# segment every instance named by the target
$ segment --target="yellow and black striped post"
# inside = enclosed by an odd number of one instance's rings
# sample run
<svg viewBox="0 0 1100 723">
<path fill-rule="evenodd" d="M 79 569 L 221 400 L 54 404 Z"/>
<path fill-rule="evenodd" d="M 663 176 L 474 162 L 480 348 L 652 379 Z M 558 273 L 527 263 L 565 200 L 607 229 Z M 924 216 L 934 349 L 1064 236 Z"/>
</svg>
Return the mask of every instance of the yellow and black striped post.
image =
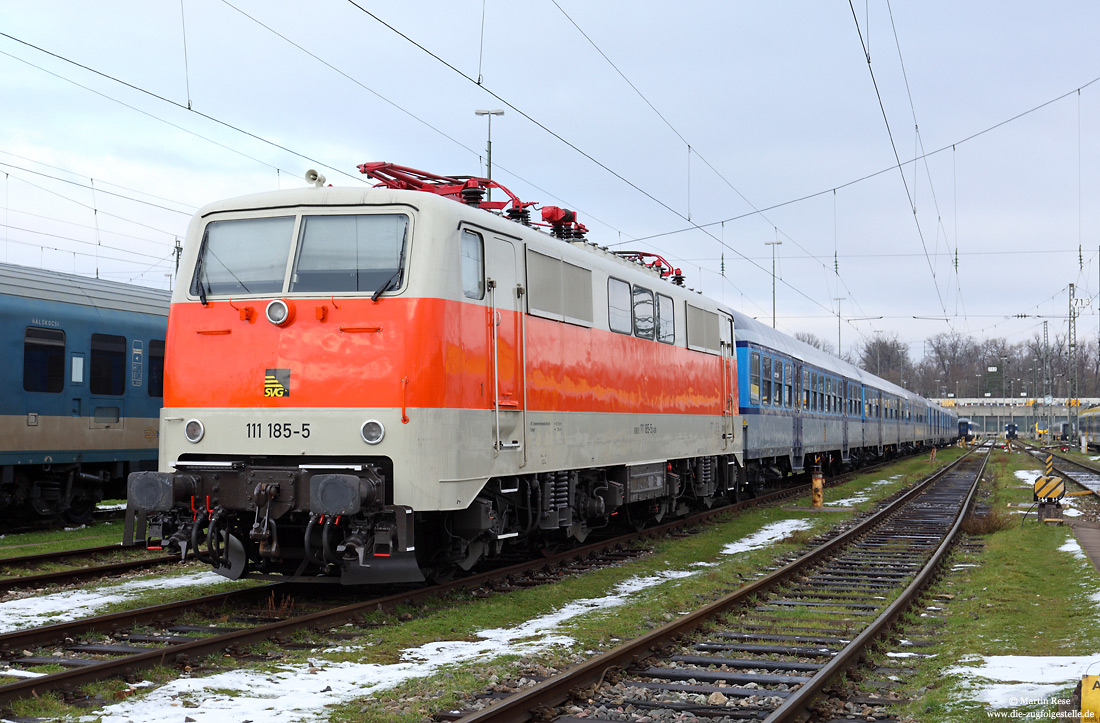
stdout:
<svg viewBox="0 0 1100 723">
<path fill-rule="evenodd" d="M 1044 475 L 1050 477 L 1053 473 L 1053 455 L 1048 454 L 1045 459 Z"/>
</svg>

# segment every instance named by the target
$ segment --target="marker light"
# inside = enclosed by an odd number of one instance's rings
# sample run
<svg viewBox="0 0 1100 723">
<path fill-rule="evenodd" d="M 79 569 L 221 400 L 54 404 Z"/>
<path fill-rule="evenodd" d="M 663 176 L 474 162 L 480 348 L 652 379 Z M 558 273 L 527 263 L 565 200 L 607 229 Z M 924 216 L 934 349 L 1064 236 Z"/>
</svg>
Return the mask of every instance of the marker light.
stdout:
<svg viewBox="0 0 1100 723">
<path fill-rule="evenodd" d="M 382 441 L 385 431 L 383 424 L 376 420 L 369 420 L 362 425 L 361 434 L 362 439 L 367 443 L 373 445 L 377 444 Z"/>
<path fill-rule="evenodd" d="M 205 431 L 204 426 L 198 419 L 191 419 L 186 424 L 184 430 L 186 439 L 192 443 L 198 443 L 203 438 Z"/>
</svg>

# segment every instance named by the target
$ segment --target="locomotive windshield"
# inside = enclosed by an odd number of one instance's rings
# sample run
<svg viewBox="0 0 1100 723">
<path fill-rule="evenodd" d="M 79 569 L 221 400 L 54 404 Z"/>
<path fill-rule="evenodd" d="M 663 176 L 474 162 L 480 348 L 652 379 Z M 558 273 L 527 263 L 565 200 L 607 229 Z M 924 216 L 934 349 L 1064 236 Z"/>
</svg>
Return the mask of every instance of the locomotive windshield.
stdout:
<svg viewBox="0 0 1100 723">
<path fill-rule="evenodd" d="M 400 214 L 379 215 L 308 216 L 303 218 L 303 230 L 296 263 L 289 291 L 324 292 L 372 292 L 400 286 L 408 228 L 408 217 Z"/>
<path fill-rule="evenodd" d="M 323 215 L 303 216 L 296 251 L 292 252 L 296 216 L 215 221 L 207 226 L 190 292 L 204 299 L 208 295 L 276 294 L 283 292 L 288 258 L 294 252 L 295 258 L 288 291 L 332 293 L 347 292 L 380 292 L 401 286 L 410 219 L 404 214 L 373 214 L 369 215 Z"/>
<path fill-rule="evenodd" d="M 292 238 L 295 218 L 285 217 L 215 221 L 208 224 L 190 293 L 204 297 L 210 294 L 234 295 L 281 292 Z"/>
</svg>

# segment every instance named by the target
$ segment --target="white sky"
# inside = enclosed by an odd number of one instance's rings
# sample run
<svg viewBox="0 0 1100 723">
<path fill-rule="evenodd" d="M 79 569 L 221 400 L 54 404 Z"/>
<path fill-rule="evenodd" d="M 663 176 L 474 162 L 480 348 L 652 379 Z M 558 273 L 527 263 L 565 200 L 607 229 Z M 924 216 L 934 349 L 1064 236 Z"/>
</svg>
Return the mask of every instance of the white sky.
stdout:
<svg viewBox="0 0 1100 723">
<path fill-rule="evenodd" d="M 524 199 L 576 209 L 596 242 L 658 251 L 684 269 L 690 285 L 760 318 L 771 319 L 771 251 L 777 251 L 779 328 L 812 331 L 836 343 L 836 296 L 841 301 L 843 348 L 881 331 L 897 332 L 919 358 L 924 338 L 949 329 L 1019 341 L 1041 331 L 1042 316 L 1064 334 L 1068 283 L 1089 297 L 1100 287 L 1100 83 L 1095 28 L 1100 26 L 1100 4 L 1084 2 L 923 3 L 658 3 L 647 0 L 589 3 L 574 0 L 359 3 L 453 67 L 449 68 L 347 0 L 304 4 L 267 0 L 181 0 L 79 2 L 0 3 L 0 142 L 0 260 L 166 286 L 171 248 L 195 208 L 218 198 L 302 184 L 303 171 L 316 166 L 335 184 L 360 183 L 355 165 L 381 159 L 441 173 L 482 174 L 487 127 L 476 108 L 506 109 L 493 123 L 493 175 Z M 874 75 L 909 189 L 902 183 L 860 38 L 868 43 Z M 41 52 L 46 50 L 159 96 L 163 101 Z M 1079 337 L 1096 336 L 1095 304 L 1080 318 Z M 606 55 L 669 123 L 636 94 L 599 51 Z M 1066 97 L 981 135 L 977 134 L 1068 93 Z M 213 118 L 282 146 L 286 151 L 219 124 Z M 109 195 L 140 196 L 162 209 Z"/>
</svg>

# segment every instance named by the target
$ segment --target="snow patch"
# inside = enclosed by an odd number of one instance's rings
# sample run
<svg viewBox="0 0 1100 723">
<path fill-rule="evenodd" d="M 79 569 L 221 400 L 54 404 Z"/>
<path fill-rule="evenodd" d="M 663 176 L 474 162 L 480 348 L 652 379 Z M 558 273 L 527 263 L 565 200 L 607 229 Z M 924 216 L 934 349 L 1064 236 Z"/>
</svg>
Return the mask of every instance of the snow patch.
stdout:
<svg viewBox="0 0 1100 723">
<path fill-rule="evenodd" d="M 794 531 L 811 529 L 810 523 L 801 519 L 789 519 L 775 522 L 766 525 L 753 534 L 746 536 L 735 542 L 727 544 L 722 550 L 722 554 L 734 554 L 764 547 L 786 537 Z"/>
</svg>

